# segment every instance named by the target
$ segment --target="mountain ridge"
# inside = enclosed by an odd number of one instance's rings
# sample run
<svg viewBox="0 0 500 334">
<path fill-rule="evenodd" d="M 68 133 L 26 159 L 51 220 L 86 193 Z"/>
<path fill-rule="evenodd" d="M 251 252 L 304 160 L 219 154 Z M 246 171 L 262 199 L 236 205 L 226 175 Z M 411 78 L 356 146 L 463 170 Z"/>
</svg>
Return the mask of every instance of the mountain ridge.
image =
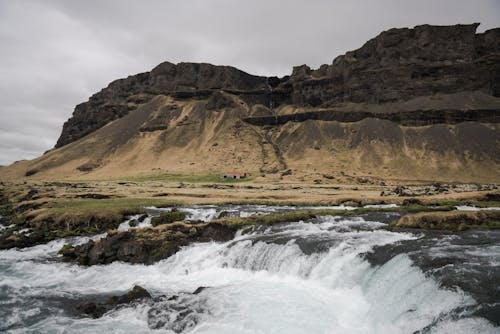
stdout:
<svg viewBox="0 0 500 334">
<path fill-rule="evenodd" d="M 420 26 L 387 30 L 367 42 L 360 48 L 335 58 L 332 63 L 313 70 L 305 65 L 294 67 L 290 76 L 272 77 L 254 76 L 229 66 L 218 66 L 205 63 L 162 63 L 150 71 L 114 81 L 76 108 L 72 116 L 65 124 L 55 149 L 34 160 L 19 163 L 2 169 L 1 178 L 105 178 L 153 173 L 219 173 L 225 170 L 245 170 L 264 181 L 273 178 L 312 182 L 355 182 L 359 179 L 375 183 L 385 179 L 408 180 L 437 180 L 459 182 L 500 182 L 500 159 L 500 27 L 476 35 L 477 24 L 447 26 Z"/>
<path fill-rule="evenodd" d="M 468 25 L 441 26 L 421 25 L 414 28 L 394 28 L 383 32 L 367 42 L 360 48 L 335 58 L 331 65 L 322 65 L 316 71 L 304 65 L 294 67 L 291 75 L 282 78 L 255 76 L 229 66 L 218 66 L 205 63 L 178 63 L 163 62 L 150 71 L 116 80 L 85 102 L 76 107 L 72 117 L 66 123 L 55 147 L 60 147 L 82 137 L 113 120 L 122 117 L 142 103 L 159 94 L 172 94 L 180 97 L 205 96 L 216 90 L 229 90 L 245 96 L 245 100 L 253 104 L 274 105 L 287 104 L 319 106 L 326 103 L 357 102 L 381 103 L 399 101 L 430 94 L 472 90 L 482 90 L 494 96 L 500 96 L 499 75 L 500 28 L 491 29 L 479 34 L 475 33 L 479 23 Z M 377 74 L 375 79 L 365 77 L 367 71 L 384 71 L 383 76 L 396 76 L 397 80 L 390 80 Z M 490 65 L 475 60 L 492 54 L 496 57 Z M 409 78 L 423 85 L 408 85 Z M 409 88 L 404 89 L 400 81 L 404 81 Z M 377 83 L 381 78 L 387 82 Z"/>
</svg>

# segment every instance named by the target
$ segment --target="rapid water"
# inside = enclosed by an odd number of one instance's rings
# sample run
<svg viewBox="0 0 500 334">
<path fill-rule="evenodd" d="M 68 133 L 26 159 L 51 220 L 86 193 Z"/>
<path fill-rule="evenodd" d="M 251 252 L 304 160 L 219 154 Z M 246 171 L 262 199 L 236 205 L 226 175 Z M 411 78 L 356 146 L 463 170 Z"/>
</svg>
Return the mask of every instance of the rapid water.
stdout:
<svg viewBox="0 0 500 334">
<path fill-rule="evenodd" d="M 184 248 L 174 256 L 150 266 L 117 263 L 87 267 L 61 262 L 56 253 L 65 242 L 85 242 L 88 238 L 61 240 L 21 250 L 0 251 L 0 332 L 25 333 L 142 333 L 146 332 L 225 333 L 500 333 L 500 233 L 495 231 L 469 231 L 457 235 L 438 233 L 391 232 L 386 229 L 387 222 L 395 218 L 392 213 L 346 217 L 327 216 L 306 222 L 285 223 L 267 227 L 259 227 L 226 243 L 197 243 Z M 135 283 L 143 286 L 155 297 L 153 301 L 136 303 L 113 310 L 98 319 L 84 317 L 74 309 L 78 303 L 128 291 Z M 225 208 L 191 207 L 192 217 L 200 216 L 210 219 Z M 241 208 L 240 213 L 258 210 L 254 206 Z M 200 286 L 208 287 L 198 294 L 191 293 Z M 263 208 L 263 211 L 287 209 Z"/>
</svg>

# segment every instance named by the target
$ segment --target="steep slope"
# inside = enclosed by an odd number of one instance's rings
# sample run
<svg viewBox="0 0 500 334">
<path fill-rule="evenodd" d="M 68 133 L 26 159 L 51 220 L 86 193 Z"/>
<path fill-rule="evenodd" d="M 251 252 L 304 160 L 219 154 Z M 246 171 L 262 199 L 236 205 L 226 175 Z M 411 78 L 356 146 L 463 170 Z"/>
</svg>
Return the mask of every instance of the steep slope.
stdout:
<svg viewBox="0 0 500 334">
<path fill-rule="evenodd" d="M 291 76 L 282 78 L 253 76 L 231 67 L 188 63 L 162 63 L 151 71 L 116 81 L 75 108 L 73 115 L 65 124 L 55 149 L 34 160 L 14 164 L 0 170 L 0 178 L 104 178 L 156 173 L 217 173 L 227 170 L 246 170 L 256 176 L 283 172 L 287 179 L 307 182 L 320 179 L 324 182 L 379 182 L 383 179 L 479 182 L 500 182 L 500 79 L 500 28 L 475 35 L 477 24 L 442 27 L 424 25 L 409 29 L 392 29 L 382 33 L 359 49 L 336 58 L 331 65 L 323 65 L 316 71 L 305 66 L 295 67 Z"/>
</svg>

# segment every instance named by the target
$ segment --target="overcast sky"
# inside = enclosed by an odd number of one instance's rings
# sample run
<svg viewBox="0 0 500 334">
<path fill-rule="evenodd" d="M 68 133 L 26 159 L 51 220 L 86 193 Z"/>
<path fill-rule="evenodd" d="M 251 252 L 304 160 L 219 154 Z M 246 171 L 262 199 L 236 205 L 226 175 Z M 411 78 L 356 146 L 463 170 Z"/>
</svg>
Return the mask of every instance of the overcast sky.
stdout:
<svg viewBox="0 0 500 334">
<path fill-rule="evenodd" d="M 0 165 L 9 164 L 16 160 L 33 158 L 53 147 L 61 131 L 64 121 L 70 117 L 75 105 L 83 101 L 115 79 L 148 70 L 163 61 L 179 62 L 192 61 L 234 66 L 253 74 L 266 75 L 290 75 L 292 66 L 306 63 L 313 67 L 332 62 L 334 57 L 361 46 L 364 42 L 390 27 L 412 27 L 419 24 L 448 24 L 481 22 L 480 31 L 500 26 L 500 0 L 494 0 L 413 0 L 355 1 L 311 0 L 305 1 L 249 0 L 208 0 L 150 1 L 105 0 L 59 1 L 0 0 Z"/>
</svg>

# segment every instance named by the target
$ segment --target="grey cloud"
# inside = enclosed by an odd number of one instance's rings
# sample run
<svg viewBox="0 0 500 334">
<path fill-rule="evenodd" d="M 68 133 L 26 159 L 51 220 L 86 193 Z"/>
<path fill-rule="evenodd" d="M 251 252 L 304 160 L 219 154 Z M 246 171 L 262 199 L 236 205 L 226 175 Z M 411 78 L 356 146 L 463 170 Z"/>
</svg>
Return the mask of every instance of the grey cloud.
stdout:
<svg viewBox="0 0 500 334">
<path fill-rule="evenodd" d="M 480 31 L 500 26 L 500 3 L 495 0 L 473 1 L 435 0 L 409 1 L 392 0 L 374 1 L 330 1 L 326 0 L 298 1 L 259 0 L 251 1 L 217 0 L 160 0 L 138 1 L 129 0 L 47 1 L 16 1 L 0 0 L 0 99 L 0 165 L 26 158 L 33 158 L 54 145 L 64 122 L 71 114 L 75 105 L 83 101 L 115 79 L 139 72 L 147 71 L 162 61 L 200 61 L 235 66 L 250 73 L 264 75 L 285 75 L 290 73 L 292 66 L 306 63 L 313 67 L 330 62 L 338 55 L 359 47 L 380 32 L 393 27 L 411 27 L 418 24 L 447 24 L 481 22 Z"/>
</svg>

